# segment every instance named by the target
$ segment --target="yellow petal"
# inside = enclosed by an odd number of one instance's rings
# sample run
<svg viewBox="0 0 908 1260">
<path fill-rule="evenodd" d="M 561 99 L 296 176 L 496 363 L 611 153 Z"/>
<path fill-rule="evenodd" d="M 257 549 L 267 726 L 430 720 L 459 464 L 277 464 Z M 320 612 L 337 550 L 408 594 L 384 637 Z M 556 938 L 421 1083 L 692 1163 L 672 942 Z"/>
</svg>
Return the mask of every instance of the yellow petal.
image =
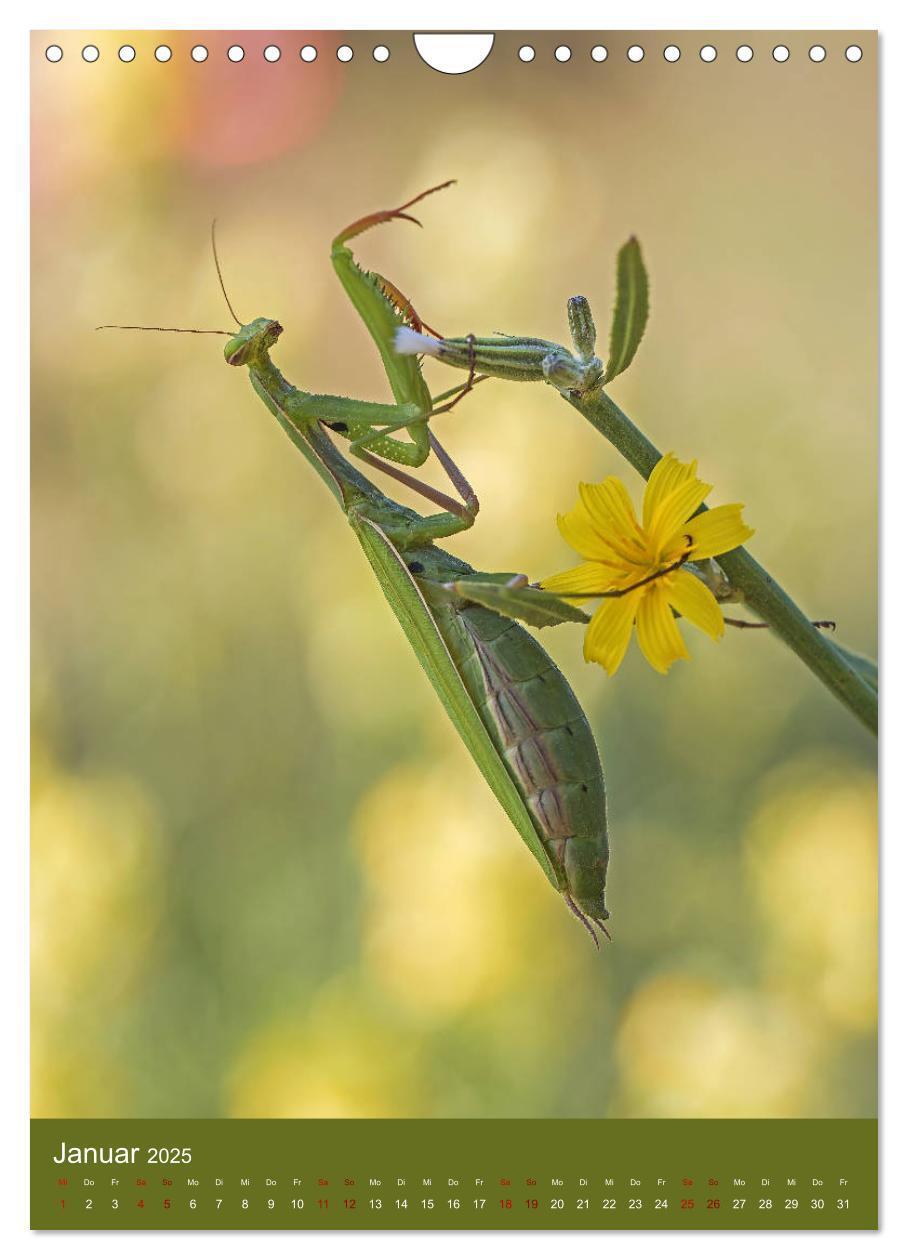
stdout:
<svg viewBox="0 0 908 1260">
<path fill-rule="evenodd" d="M 720 555 L 742 544 L 756 532 L 744 524 L 741 514 L 744 504 L 728 504 L 707 510 L 687 522 L 680 534 L 690 535 L 694 544 L 690 554 L 690 559 L 704 559 Z M 679 545 L 684 540 L 679 536 Z"/>
<path fill-rule="evenodd" d="M 641 592 L 636 591 L 619 598 L 605 600 L 595 613 L 586 632 L 584 643 L 584 656 L 587 661 L 595 661 L 604 667 L 609 675 L 614 675 L 626 653 L 630 640 L 635 614 L 641 598 Z"/>
<path fill-rule="evenodd" d="M 689 572 L 679 570 L 670 579 L 666 579 L 666 595 L 670 605 L 689 621 L 714 639 L 720 639 L 724 633 L 725 625 L 721 609 L 713 594 L 702 581 Z"/>
<path fill-rule="evenodd" d="M 587 561 L 575 567 L 547 578 L 539 583 L 542 588 L 556 593 L 565 592 L 579 593 L 590 592 L 584 597 L 567 601 L 579 604 L 614 587 L 616 580 L 615 570 L 597 561 Z"/>
<path fill-rule="evenodd" d="M 693 461 L 685 466 L 672 453 L 668 453 L 659 460 L 649 477 L 644 494 L 643 511 L 643 522 L 645 530 L 650 531 L 654 511 L 662 501 L 684 482 L 693 478 L 696 474 L 697 462 Z"/>
<path fill-rule="evenodd" d="M 569 512 L 556 518 L 559 531 L 566 542 L 580 555 L 591 560 L 614 561 L 616 557 L 613 550 L 597 531 L 589 513 L 579 500 L 574 508 Z"/>
<path fill-rule="evenodd" d="M 598 530 L 608 536 L 617 533 L 630 537 L 639 536 L 640 530 L 630 496 L 622 481 L 613 475 L 596 484 L 580 483 L 579 490 L 581 501 L 586 508 Z"/>
<path fill-rule="evenodd" d="M 662 553 L 668 544 L 679 532 L 705 497 L 713 487 L 695 477 L 691 477 L 680 484 L 654 509 L 650 531 L 651 546 L 657 554 Z"/>
<path fill-rule="evenodd" d="M 661 588 L 647 587 L 637 611 L 637 634 L 640 647 L 644 655 L 654 669 L 664 674 L 675 660 L 690 658 L 664 592 Z"/>
</svg>

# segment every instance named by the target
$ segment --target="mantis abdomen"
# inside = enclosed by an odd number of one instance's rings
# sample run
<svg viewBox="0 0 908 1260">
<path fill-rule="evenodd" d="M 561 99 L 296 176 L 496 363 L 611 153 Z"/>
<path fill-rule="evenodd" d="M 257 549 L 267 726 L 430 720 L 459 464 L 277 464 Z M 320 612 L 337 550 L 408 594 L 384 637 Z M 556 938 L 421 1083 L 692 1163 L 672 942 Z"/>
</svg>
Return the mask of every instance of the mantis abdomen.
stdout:
<svg viewBox="0 0 908 1260">
<path fill-rule="evenodd" d="M 599 754 L 590 726 L 569 684 L 540 644 L 516 622 L 478 605 L 468 603 L 437 611 L 439 627 L 470 695 L 524 802 L 552 864 L 565 882 L 568 902 L 593 919 L 607 918 L 604 897 L 608 852 L 605 790 Z"/>
</svg>

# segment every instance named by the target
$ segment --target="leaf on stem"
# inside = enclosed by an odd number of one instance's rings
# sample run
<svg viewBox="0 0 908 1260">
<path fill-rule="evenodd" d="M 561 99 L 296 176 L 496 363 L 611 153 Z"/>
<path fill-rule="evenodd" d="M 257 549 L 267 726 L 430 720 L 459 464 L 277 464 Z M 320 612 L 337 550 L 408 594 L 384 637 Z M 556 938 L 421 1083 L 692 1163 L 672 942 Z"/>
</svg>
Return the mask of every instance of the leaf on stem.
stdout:
<svg viewBox="0 0 908 1260">
<path fill-rule="evenodd" d="M 502 582 L 488 579 L 503 578 L 508 575 L 473 575 L 448 583 L 448 588 L 463 598 L 511 618 L 516 618 L 536 628 L 545 628 L 568 622 L 586 623 L 590 619 L 588 614 L 581 609 L 565 602 L 552 593 L 529 585 L 510 586 Z"/>
<path fill-rule="evenodd" d="M 643 337 L 649 312 L 648 279 L 637 237 L 631 237 L 619 251 L 617 259 L 617 291 L 610 338 L 610 355 L 603 383 L 607 383 L 629 368 Z"/>
</svg>

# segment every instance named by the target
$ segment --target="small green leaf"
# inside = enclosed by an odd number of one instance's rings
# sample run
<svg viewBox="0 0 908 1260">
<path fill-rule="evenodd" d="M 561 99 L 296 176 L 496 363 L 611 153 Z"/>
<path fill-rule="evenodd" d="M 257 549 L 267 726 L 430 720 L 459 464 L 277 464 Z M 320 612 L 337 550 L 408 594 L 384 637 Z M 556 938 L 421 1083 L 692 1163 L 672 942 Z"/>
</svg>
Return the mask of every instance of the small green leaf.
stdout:
<svg viewBox="0 0 908 1260">
<path fill-rule="evenodd" d="M 642 340 L 649 312 L 648 281 L 640 247 L 636 237 L 631 237 L 619 251 L 617 259 L 617 287 L 610 341 L 610 355 L 604 380 L 606 384 L 625 371 L 630 365 Z"/>
<path fill-rule="evenodd" d="M 514 575 L 472 575 L 448 584 L 448 588 L 464 598 L 508 617 L 518 619 L 536 628 L 545 628 L 568 622 L 588 623 L 589 615 L 580 608 L 565 602 L 551 592 L 525 584 L 516 586 L 506 584 L 505 579 Z"/>
</svg>

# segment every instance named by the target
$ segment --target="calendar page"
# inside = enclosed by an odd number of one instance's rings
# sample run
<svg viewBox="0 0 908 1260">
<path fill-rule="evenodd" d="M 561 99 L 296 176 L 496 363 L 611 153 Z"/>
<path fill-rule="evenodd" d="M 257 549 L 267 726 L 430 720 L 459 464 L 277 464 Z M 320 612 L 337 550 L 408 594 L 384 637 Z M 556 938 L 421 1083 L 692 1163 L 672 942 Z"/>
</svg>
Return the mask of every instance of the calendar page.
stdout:
<svg viewBox="0 0 908 1260">
<path fill-rule="evenodd" d="M 39 1230 L 874 1230 L 877 1224 L 877 40 L 875 31 L 508 31 L 485 35 L 366 31 L 35 31 L 31 43 L 32 613 L 32 1227 Z"/>
</svg>

